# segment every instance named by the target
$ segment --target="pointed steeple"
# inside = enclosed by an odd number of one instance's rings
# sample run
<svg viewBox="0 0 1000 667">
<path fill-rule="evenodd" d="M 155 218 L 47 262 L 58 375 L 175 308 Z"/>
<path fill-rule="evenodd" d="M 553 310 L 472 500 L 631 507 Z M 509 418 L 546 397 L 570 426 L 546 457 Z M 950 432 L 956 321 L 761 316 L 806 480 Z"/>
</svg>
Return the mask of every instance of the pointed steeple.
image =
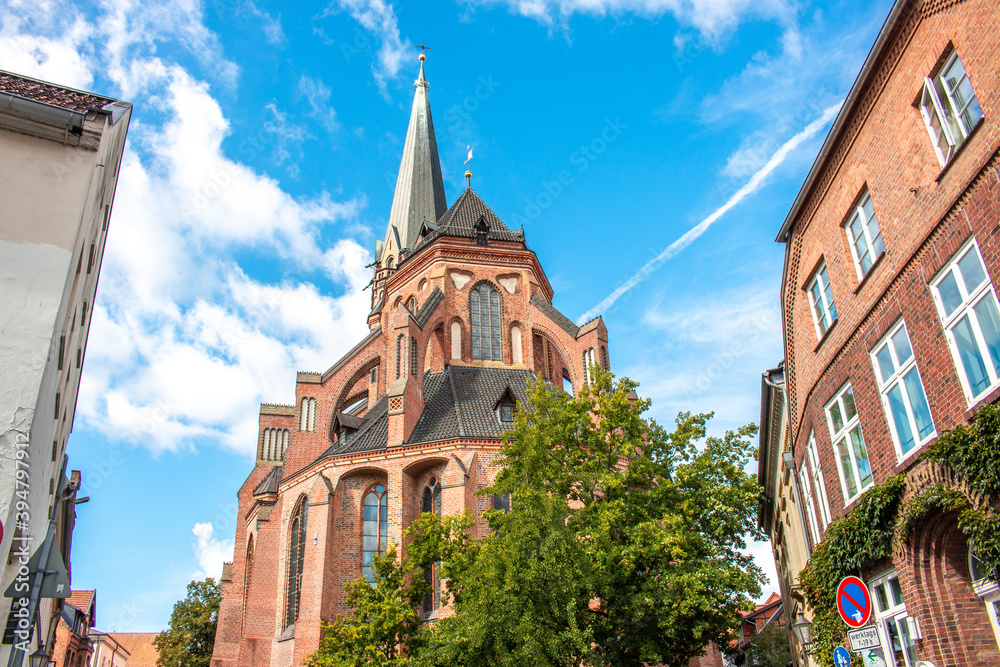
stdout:
<svg viewBox="0 0 1000 667">
<path fill-rule="evenodd" d="M 397 252 L 403 248 L 413 248 L 424 220 L 434 223 L 447 211 L 447 205 L 428 95 L 429 85 L 425 79 L 424 68 L 425 55 L 421 52 L 419 76 L 414 83 L 415 94 L 394 195 L 383 253 Z"/>
</svg>

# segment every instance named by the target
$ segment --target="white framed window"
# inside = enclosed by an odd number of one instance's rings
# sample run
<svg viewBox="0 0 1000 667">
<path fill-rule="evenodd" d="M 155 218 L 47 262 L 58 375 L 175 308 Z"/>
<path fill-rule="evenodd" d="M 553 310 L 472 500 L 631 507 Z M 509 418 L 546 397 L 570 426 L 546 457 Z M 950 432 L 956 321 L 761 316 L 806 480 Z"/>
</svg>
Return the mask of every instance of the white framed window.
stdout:
<svg viewBox="0 0 1000 667">
<path fill-rule="evenodd" d="M 813 316 L 818 338 L 822 338 L 837 319 L 837 313 L 826 266 L 824 261 L 816 271 L 807 288 L 810 306 Z"/>
<path fill-rule="evenodd" d="M 970 546 L 968 556 L 970 576 L 974 590 L 984 601 L 998 647 L 1000 649 L 1000 587 L 995 580 L 990 579 L 983 565 Z"/>
<path fill-rule="evenodd" d="M 974 240 L 956 253 L 931 284 L 932 290 L 955 363 L 970 405 L 1000 383 L 1000 309 L 994 289 L 988 276 L 977 244 Z"/>
<path fill-rule="evenodd" d="M 807 446 L 807 456 L 809 465 L 809 469 L 808 473 L 811 477 L 813 486 L 816 491 L 820 527 L 825 530 L 831 521 L 831 512 L 821 465 L 819 459 L 818 451 L 814 434 L 811 431 Z"/>
<path fill-rule="evenodd" d="M 889 423 L 898 458 L 903 459 L 936 434 L 928 403 L 904 322 L 900 320 L 875 347 L 870 353 L 882 399 L 883 407 Z"/>
<path fill-rule="evenodd" d="M 921 111 L 932 143 L 941 165 L 946 165 L 954 154 L 956 148 L 962 144 L 983 115 L 982 109 L 976 97 L 963 65 L 956 52 L 952 50 L 939 71 L 930 77 L 926 77 L 920 103 Z"/>
<path fill-rule="evenodd" d="M 802 490 L 803 492 L 806 517 L 813 543 L 813 545 L 818 545 L 820 540 L 818 527 L 816 519 L 816 515 L 809 475 L 803 469 L 801 477 Z"/>
<path fill-rule="evenodd" d="M 838 465 L 846 505 L 853 501 L 865 490 L 873 484 L 873 477 L 863 437 L 852 389 L 848 382 L 826 406 L 826 413 L 835 455 Z"/>
<path fill-rule="evenodd" d="M 884 253 L 885 248 L 869 192 L 867 188 L 856 205 L 845 228 L 848 238 L 859 281 L 863 279 L 875 262 Z"/>
<path fill-rule="evenodd" d="M 874 600 L 874 614 L 883 649 L 874 649 L 878 653 L 888 648 L 889 654 L 881 656 L 888 667 L 916 667 L 919 661 L 914 641 L 919 638 L 919 629 L 915 621 L 908 616 L 897 574 L 895 569 L 867 581 Z"/>
</svg>

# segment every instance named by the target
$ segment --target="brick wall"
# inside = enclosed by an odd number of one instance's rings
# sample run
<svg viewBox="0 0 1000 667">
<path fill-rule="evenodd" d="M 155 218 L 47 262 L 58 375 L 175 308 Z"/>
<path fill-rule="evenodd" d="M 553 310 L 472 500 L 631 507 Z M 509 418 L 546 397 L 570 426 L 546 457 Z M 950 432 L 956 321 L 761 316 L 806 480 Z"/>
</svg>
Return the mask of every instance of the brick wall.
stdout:
<svg viewBox="0 0 1000 667">
<path fill-rule="evenodd" d="M 792 446 L 800 468 L 804 465 L 807 437 L 815 433 L 833 518 L 848 512 L 824 408 L 842 386 L 851 383 L 875 484 L 914 467 L 921 447 L 900 458 L 895 448 L 869 352 L 901 317 L 905 321 L 937 434 L 967 421 L 971 411 L 928 283 L 972 236 L 977 240 L 993 284 L 1000 276 L 1000 152 L 1000 73 L 995 56 L 1000 50 L 1000 13 L 995 2 L 968 0 L 957 3 L 907 3 L 882 55 L 874 61 L 870 82 L 859 91 L 857 108 L 846 118 L 841 138 L 831 144 L 827 161 L 804 200 L 788 237 L 783 292 Z M 938 517 L 942 525 L 915 550 L 903 551 L 881 566 L 897 568 L 909 614 L 918 618 L 925 638 L 917 643 L 920 658 L 939 664 L 988 665 L 1000 660 L 982 600 L 972 592 L 968 577 L 965 540 L 955 529 L 954 517 Z M 925 77 L 931 75 L 951 46 L 960 56 L 984 113 L 982 121 L 944 170 L 940 166 L 917 105 Z M 868 190 L 887 251 L 862 280 L 858 278 L 844 227 L 861 193 Z M 805 288 L 821 262 L 827 266 L 839 320 L 822 339 L 818 339 Z M 973 642 L 967 638 L 980 631 L 984 641 Z M 996 391 L 978 403 L 995 401 Z"/>
</svg>

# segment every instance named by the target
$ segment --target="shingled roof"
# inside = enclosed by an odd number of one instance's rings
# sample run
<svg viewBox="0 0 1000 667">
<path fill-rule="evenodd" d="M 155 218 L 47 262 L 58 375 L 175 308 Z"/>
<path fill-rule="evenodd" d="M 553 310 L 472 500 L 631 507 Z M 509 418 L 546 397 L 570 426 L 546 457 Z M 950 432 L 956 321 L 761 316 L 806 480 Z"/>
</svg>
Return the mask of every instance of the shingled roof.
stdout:
<svg viewBox="0 0 1000 667">
<path fill-rule="evenodd" d="M 406 445 L 431 442 L 461 437 L 478 438 L 500 438 L 512 425 L 499 421 L 496 409 L 497 400 L 509 390 L 519 402 L 526 402 L 528 397 L 527 381 L 535 376 L 530 371 L 517 369 L 448 366 L 443 372 L 425 374 L 423 380 L 425 408 Z M 388 396 L 383 396 L 361 419 L 361 423 L 356 432 L 349 435 L 344 443 L 334 443 L 317 460 L 340 455 L 383 450 L 388 446 Z"/>
<path fill-rule="evenodd" d="M 439 238 L 447 236 L 476 239 L 476 226 L 482 218 L 490 228 L 486 238 L 494 240 L 525 242 L 523 230 L 511 231 L 483 201 L 471 187 L 465 190 L 443 216 L 434 224 L 425 222 L 423 226 L 424 237 L 409 254 L 411 255 Z"/>
<path fill-rule="evenodd" d="M 526 403 L 528 396 L 527 382 L 534 376 L 530 371 L 515 369 L 448 366 L 443 373 L 425 375 L 424 382 L 425 409 L 407 444 L 430 442 L 458 437 L 487 438 L 498 438 L 511 428 L 510 424 L 500 422 L 495 408 L 497 400 L 509 386 L 518 401 Z"/>
<path fill-rule="evenodd" d="M 0 91 L 63 108 L 71 111 L 84 112 L 94 109 L 98 110 L 117 100 L 85 92 L 69 89 L 8 72 L 0 71 Z"/>
<path fill-rule="evenodd" d="M 534 293 L 530 298 L 530 303 L 544 313 L 551 320 L 572 336 L 574 339 L 578 337 L 580 328 L 537 293 Z"/>
<path fill-rule="evenodd" d="M 270 471 L 254 490 L 253 496 L 276 493 L 282 478 L 282 466 L 276 466 Z"/>
</svg>

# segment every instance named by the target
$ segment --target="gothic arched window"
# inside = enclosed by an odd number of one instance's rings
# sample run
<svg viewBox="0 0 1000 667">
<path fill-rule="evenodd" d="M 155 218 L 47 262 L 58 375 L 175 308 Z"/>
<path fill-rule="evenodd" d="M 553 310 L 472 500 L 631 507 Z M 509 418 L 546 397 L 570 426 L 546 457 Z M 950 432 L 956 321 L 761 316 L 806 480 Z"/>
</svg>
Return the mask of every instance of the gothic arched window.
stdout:
<svg viewBox="0 0 1000 667">
<path fill-rule="evenodd" d="M 301 496 L 292 519 L 289 542 L 288 572 L 286 598 L 285 628 L 291 625 L 297 620 L 301 598 L 301 591 L 306 535 L 306 529 L 308 506 L 305 496 Z"/>
<path fill-rule="evenodd" d="M 404 334 L 400 334 L 397 338 L 396 353 L 396 358 L 395 377 L 399 378 L 401 374 L 401 366 L 402 362 L 403 346 Z"/>
<path fill-rule="evenodd" d="M 438 575 L 439 563 L 435 563 L 424 569 L 424 579 L 431 589 L 425 596 L 423 603 L 423 612 L 427 615 L 440 607 L 440 580 Z M 439 516 L 441 515 L 441 487 L 436 478 L 432 477 L 424 490 L 422 498 L 422 513 L 433 512 Z"/>
<path fill-rule="evenodd" d="M 500 314 L 501 302 L 499 292 L 488 283 L 483 282 L 471 290 L 470 301 L 472 357 L 476 359 L 495 360 L 502 360 Z"/>
<path fill-rule="evenodd" d="M 416 338 L 410 338 L 410 374 L 416 377 L 418 368 L 418 343 Z"/>
<path fill-rule="evenodd" d="M 365 496 L 363 506 L 362 575 L 370 582 L 374 582 L 374 574 L 372 568 L 374 555 L 383 553 L 387 546 L 387 528 L 388 524 L 387 513 L 388 508 L 386 488 L 381 484 L 377 484 Z"/>
<path fill-rule="evenodd" d="M 244 613 L 245 614 L 250 589 L 254 558 L 254 537 L 252 533 L 249 537 L 246 555 L 245 570 L 244 595 L 243 603 Z"/>
</svg>

